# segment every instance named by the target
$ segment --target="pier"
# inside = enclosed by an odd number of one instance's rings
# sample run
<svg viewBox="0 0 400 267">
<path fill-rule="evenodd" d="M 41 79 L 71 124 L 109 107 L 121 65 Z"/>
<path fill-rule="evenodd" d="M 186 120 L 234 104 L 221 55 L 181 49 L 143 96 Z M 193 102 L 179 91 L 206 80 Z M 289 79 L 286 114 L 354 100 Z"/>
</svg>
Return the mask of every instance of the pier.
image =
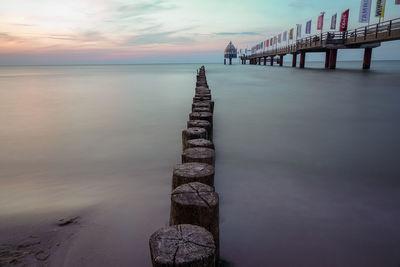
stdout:
<svg viewBox="0 0 400 267">
<path fill-rule="evenodd" d="M 274 63 L 274 58 L 278 57 L 279 66 L 283 66 L 283 58 L 287 55 L 292 55 L 292 67 L 297 67 L 297 56 L 300 55 L 299 67 L 304 69 L 306 62 L 306 53 L 325 53 L 325 68 L 330 69 L 336 69 L 337 55 L 339 49 L 364 49 L 363 69 L 370 69 L 373 48 L 379 47 L 384 42 L 400 40 L 400 18 L 391 20 L 342 32 L 336 31 L 325 32 L 318 35 L 313 35 L 297 40 L 294 44 L 290 44 L 277 48 L 273 48 L 262 52 L 240 57 L 241 64 L 245 64 L 248 60 L 251 65 L 267 65 L 268 60 L 273 67 Z"/>
</svg>

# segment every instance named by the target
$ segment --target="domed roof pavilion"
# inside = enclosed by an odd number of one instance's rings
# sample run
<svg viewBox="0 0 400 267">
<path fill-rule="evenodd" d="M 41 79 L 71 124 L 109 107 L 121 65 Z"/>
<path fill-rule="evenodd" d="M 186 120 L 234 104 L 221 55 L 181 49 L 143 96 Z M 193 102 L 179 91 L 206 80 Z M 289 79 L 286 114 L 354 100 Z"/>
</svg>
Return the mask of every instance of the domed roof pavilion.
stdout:
<svg viewBox="0 0 400 267">
<path fill-rule="evenodd" d="M 231 40 L 225 49 L 224 54 L 224 64 L 226 64 L 226 59 L 229 59 L 229 64 L 232 64 L 232 58 L 237 58 L 237 50 L 234 45 L 233 46 Z"/>
</svg>

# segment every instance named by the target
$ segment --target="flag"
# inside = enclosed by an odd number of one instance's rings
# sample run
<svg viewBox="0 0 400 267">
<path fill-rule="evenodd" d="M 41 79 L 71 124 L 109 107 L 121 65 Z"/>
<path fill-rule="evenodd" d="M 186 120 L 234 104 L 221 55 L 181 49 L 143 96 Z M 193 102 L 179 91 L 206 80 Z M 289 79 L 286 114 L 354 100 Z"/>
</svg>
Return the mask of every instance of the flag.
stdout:
<svg viewBox="0 0 400 267">
<path fill-rule="evenodd" d="M 287 32 L 286 30 L 283 34 L 283 41 L 287 41 Z M 399 1 L 400 1 L 400 0 L 399 0 Z"/>
<path fill-rule="evenodd" d="M 293 28 L 289 30 L 289 40 L 293 40 L 294 36 L 293 37 L 294 33 L 294 28 Z"/>
<path fill-rule="evenodd" d="M 322 13 L 318 18 L 317 26 L 317 30 L 322 30 L 323 28 L 324 13 Z"/>
<path fill-rule="evenodd" d="M 279 34 L 278 37 L 278 43 L 282 43 L 281 42 L 282 37 L 281 39 L 282 35 L 282 34 Z"/>
<path fill-rule="evenodd" d="M 301 29 L 302 25 L 301 24 L 297 24 L 297 28 L 296 39 L 301 38 Z"/>
<path fill-rule="evenodd" d="M 278 44 L 277 43 L 277 36 L 275 36 L 274 39 L 274 45 Z"/>
<path fill-rule="evenodd" d="M 333 15 L 331 21 L 331 28 L 329 29 L 334 30 L 336 29 L 336 27 L 337 17 L 337 13 Z"/>
<path fill-rule="evenodd" d="M 273 38 L 271 38 L 270 41 L 270 46 L 273 46 L 274 45 L 273 40 Z"/>
<path fill-rule="evenodd" d="M 342 13 L 340 23 L 340 32 L 348 31 L 347 30 L 349 15 L 349 9 L 348 9 Z"/>
<path fill-rule="evenodd" d="M 305 33 L 307 34 L 311 34 L 311 26 L 312 20 L 309 20 L 306 24 L 306 28 Z"/>
<path fill-rule="evenodd" d="M 400 0 L 395 0 L 395 5 L 400 5 Z"/>
<path fill-rule="evenodd" d="M 370 21 L 370 16 L 371 10 L 372 0 L 361 0 L 360 11 L 359 18 L 359 22 L 362 23 L 369 23 Z"/>
<path fill-rule="evenodd" d="M 267 40 L 266 43 L 267 49 L 269 46 L 269 40 Z"/>
<path fill-rule="evenodd" d="M 376 8 L 375 17 L 382 18 L 384 17 L 385 13 L 386 0 L 377 0 L 376 4 Z"/>
</svg>

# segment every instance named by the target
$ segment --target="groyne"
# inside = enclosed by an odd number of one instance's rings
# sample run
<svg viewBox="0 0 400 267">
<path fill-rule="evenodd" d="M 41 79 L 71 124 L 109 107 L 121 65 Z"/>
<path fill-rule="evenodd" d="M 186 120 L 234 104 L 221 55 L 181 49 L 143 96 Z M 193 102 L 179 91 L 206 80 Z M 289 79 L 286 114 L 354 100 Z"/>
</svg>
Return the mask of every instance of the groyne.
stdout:
<svg viewBox="0 0 400 267">
<path fill-rule="evenodd" d="M 215 149 L 212 141 L 214 104 L 207 81 L 205 69 L 203 65 L 197 72 L 195 93 L 186 129 L 182 131 L 182 163 L 175 166 L 173 170 L 171 199 L 170 226 L 160 228 L 151 235 L 149 241 L 152 264 L 157 267 L 162 266 L 189 266 L 193 267 L 200 266 L 218 266 L 219 258 L 219 197 L 214 188 L 215 160 Z"/>
</svg>

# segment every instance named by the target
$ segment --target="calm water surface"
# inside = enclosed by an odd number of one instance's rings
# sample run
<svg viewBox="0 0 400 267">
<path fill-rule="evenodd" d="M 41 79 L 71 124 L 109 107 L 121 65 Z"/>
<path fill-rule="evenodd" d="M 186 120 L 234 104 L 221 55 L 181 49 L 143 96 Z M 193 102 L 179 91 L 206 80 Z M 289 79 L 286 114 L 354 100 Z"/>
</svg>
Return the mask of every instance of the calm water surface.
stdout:
<svg viewBox="0 0 400 267">
<path fill-rule="evenodd" d="M 373 70 L 366 72 L 359 70 L 361 63 L 340 63 L 336 71 L 321 70 L 322 63 L 310 63 L 311 71 L 283 67 L 206 65 L 209 84 L 216 102 L 214 139 L 217 151 L 216 187 L 221 199 L 221 252 L 223 259 L 237 266 L 399 266 L 400 262 L 400 122 L 400 62 L 373 62 Z M 91 212 L 68 255 L 65 266 L 149 266 L 148 237 L 155 229 L 168 224 L 172 166 L 179 162 L 181 145 L 180 134 L 186 123 L 194 90 L 196 65 L 86 66 L 32 67 L 0 67 L 0 233 L 11 226 L 63 214 Z M 84 257 L 79 253 L 82 249 L 90 251 Z"/>
</svg>

